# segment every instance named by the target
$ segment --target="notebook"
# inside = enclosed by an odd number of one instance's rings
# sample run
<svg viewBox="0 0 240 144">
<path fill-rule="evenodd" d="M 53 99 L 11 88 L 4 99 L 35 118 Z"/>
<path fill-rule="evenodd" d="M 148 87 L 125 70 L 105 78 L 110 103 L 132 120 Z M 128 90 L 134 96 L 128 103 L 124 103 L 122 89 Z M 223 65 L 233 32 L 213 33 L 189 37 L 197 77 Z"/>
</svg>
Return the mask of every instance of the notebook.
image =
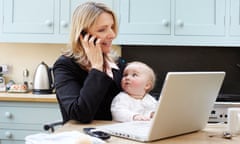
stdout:
<svg viewBox="0 0 240 144">
<path fill-rule="evenodd" d="M 168 72 L 165 79 L 161 93 L 159 99 L 158 105 L 153 118 L 151 121 L 136 121 L 110 124 L 99 126 L 97 128 L 112 135 L 116 136 L 130 139 L 142 142 L 147 142 L 180 135 L 197 131 L 204 129 L 208 121 L 208 117 L 212 109 L 217 97 L 223 82 L 225 76 L 225 72 Z"/>
</svg>

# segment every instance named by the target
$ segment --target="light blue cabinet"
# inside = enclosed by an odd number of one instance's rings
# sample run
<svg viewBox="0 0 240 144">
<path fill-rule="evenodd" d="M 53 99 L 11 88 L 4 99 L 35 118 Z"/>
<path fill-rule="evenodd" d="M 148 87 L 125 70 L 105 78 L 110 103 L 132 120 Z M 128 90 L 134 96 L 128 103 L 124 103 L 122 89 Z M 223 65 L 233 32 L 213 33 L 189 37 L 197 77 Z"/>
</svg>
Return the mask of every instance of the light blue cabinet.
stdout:
<svg viewBox="0 0 240 144">
<path fill-rule="evenodd" d="M 196 36 L 200 35 L 211 36 L 224 36 L 225 34 L 225 12 L 226 12 L 225 8 L 226 4 L 225 5 L 225 0 L 196 0 L 198 1 L 190 0 L 175 0 L 174 15 L 174 35 L 189 35 Z"/>
<path fill-rule="evenodd" d="M 143 34 L 158 35 L 204 35 L 208 36 L 213 35 L 224 35 L 225 29 L 225 0 L 203 0 L 199 1 L 187 0 L 157 0 L 159 1 L 153 0 L 144 1 L 132 0 L 127 0 L 127 2 L 120 1 L 120 34 L 138 34 L 145 35 Z"/>
<path fill-rule="evenodd" d="M 119 34 L 116 40 L 114 40 L 114 44 L 121 45 L 174 45 L 207 46 L 240 46 L 240 0 L 200 0 L 196 1 L 192 0 L 126 0 L 119 0 L 113 1 L 107 0 L 94 0 L 96 1 L 105 3 L 114 10 L 118 17 L 119 21 Z M 69 38 L 69 33 L 72 13 L 77 6 L 82 3 L 91 0 L 5 0 L 0 0 L 0 18 L 0 42 L 19 42 L 42 43 L 67 43 Z"/>
<path fill-rule="evenodd" d="M 1 43 L 2 35 L 2 31 L 3 17 L 3 13 L 2 9 L 3 5 L 3 1 L 1 0 L 0 1 L 0 10 L 1 8 L 0 13 L 0 41 Z"/>
<path fill-rule="evenodd" d="M 60 19 L 59 15 L 60 7 L 60 0 L 1 0 L 3 4 L 1 8 L 3 11 L 2 33 L 1 37 L 2 37 L 0 41 L 5 42 L 19 42 L 42 43 L 63 43 L 67 41 L 66 36 L 61 34 L 62 27 L 60 27 Z"/>
<path fill-rule="evenodd" d="M 240 36 L 240 0 L 231 0 L 230 3 L 230 8 L 231 6 L 230 13 L 230 36 Z"/>
<path fill-rule="evenodd" d="M 127 0 L 125 1 L 120 1 L 120 34 L 127 34 L 125 35 L 131 34 L 135 35 L 142 34 L 140 35 L 149 34 L 153 35 L 156 34 L 165 35 L 169 35 L 171 31 L 170 23 L 171 21 L 171 1 L 169 0 L 157 0 L 159 1 L 153 0 L 146 0 L 142 1 L 136 0 Z"/>
<path fill-rule="evenodd" d="M 24 138 L 28 135 L 43 132 L 43 124 L 50 122 L 51 122 L 62 119 L 58 104 L 57 103 L 39 102 L 10 102 L 12 101 L 6 102 L 0 101 L 0 144 L 24 144 Z"/>
<path fill-rule="evenodd" d="M 147 0 L 143 1 L 133 0 L 128 0 L 126 1 L 120 1 L 120 33 L 119 40 L 120 44 L 128 44 L 133 45 L 137 44 L 148 45 L 200 45 L 204 44 L 206 45 L 210 44 L 214 42 L 220 42 L 224 39 L 226 28 L 225 24 L 226 4 L 226 0 L 203 0 L 199 1 L 187 0 L 157 0 Z M 214 39 L 217 37 L 223 37 L 222 39 Z"/>
<path fill-rule="evenodd" d="M 60 4 L 59 19 L 59 23 L 58 21 L 59 27 L 59 34 L 62 34 L 68 36 L 68 35 L 70 28 L 71 19 L 70 14 L 71 11 L 70 6 L 70 1 L 66 0 L 60 0 Z"/>
<path fill-rule="evenodd" d="M 4 17 L 3 22 L 4 20 L 3 27 L 3 33 L 9 34 L 13 33 L 34 34 L 53 34 L 54 32 L 54 24 L 55 20 L 54 19 L 56 6 L 55 0 L 40 0 L 42 1 L 34 0 L 3 0 L 3 8 Z"/>
<path fill-rule="evenodd" d="M 20 42 L 41 43 L 66 43 L 68 42 L 71 19 L 71 16 L 75 8 L 80 4 L 88 0 L 70 0 L 72 1 L 64 0 L 0 0 L 1 10 L 3 7 L 3 16 L 0 15 L 3 20 L 0 25 L 2 32 L 0 30 L 0 42 Z M 99 2 L 105 2 L 108 6 L 112 7 L 116 4 L 112 1 L 106 0 L 96 1 Z"/>
</svg>

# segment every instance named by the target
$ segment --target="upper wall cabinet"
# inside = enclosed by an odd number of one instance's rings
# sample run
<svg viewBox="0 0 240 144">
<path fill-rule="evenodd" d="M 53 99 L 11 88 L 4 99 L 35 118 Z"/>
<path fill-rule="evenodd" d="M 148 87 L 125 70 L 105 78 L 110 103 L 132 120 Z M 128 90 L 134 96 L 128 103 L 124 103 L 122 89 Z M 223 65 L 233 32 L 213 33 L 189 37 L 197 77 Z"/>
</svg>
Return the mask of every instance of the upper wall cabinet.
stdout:
<svg viewBox="0 0 240 144">
<path fill-rule="evenodd" d="M 0 41 L 7 42 L 24 42 L 49 43 L 47 42 L 53 43 L 64 40 L 66 37 L 62 35 L 59 35 L 59 12 L 58 14 L 60 4 L 58 0 L 7 0 L 0 0 L 2 1 L 3 17 L 2 28 L 2 33 Z"/>
<path fill-rule="evenodd" d="M 2 20 L 0 26 L 1 26 L 0 37 L 0 42 L 14 42 L 47 43 L 68 43 L 70 25 L 71 21 L 71 16 L 75 8 L 80 4 L 89 0 L 27 0 L 0 0 L 0 6 L 3 11 L 0 12 L 1 19 Z M 114 5 L 113 1 L 105 0 L 94 0 L 100 2 L 104 2 L 113 9 Z M 1 17 L 1 12 L 3 13 Z"/>
<path fill-rule="evenodd" d="M 200 0 L 196 1 L 192 0 L 175 0 L 174 15 L 174 34 L 177 35 L 206 35 L 211 36 L 209 35 L 223 36 L 225 33 L 225 0 Z"/>
<path fill-rule="evenodd" d="M 99 2 L 104 2 L 116 12 L 119 20 L 119 35 L 113 44 L 126 45 L 179 45 L 212 46 L 240 46 L 240 0 L 156 0 L 111 0 L 93 0 Z M 71 16 L 75 8 L 80 4 L 91 0 L 0 0 L 0 42 L 23 42 L 46 43 L 67 43 L 69 38 L 69 33 L 71 20 Z"/>
<path fill-rule="evenodd" d="M 119 42 L 122 44 L 136 44 L 167 45 L 197 45 L 208 44 L 212 42 L 211 37 L 217 36 L 218 37 L 224 37 L 225 33 L 225 21 L 226 5 L 225 0 L 201 0 L 197 1 L 189 0 L 157 0 L 159 1 L 153 0 L 140 1 L 138 0 L 128 0 L 124 1 L 120 1 L 120 31 Z"/>
<path fill-rule="evenodd" d="M 240 0 L 231 0 L 230 3 L 230 22 L 229 20 L 230 24 L 230 35 L 233 36 L 240 36 Z"/>
<path fill-rule="evenodd" d="M 3 22 L 4 20 L 3 27 L 3 33 L 9 34 L 14 33 L 36 34 L 38 33 L 49 34 L 53 34 L 54 32 L 54 25 L 55 19 L 54 21 L 56 7 L 54 6 L 56 5 L 55 0 L 40 0 L 42 1 L 34 0 L 3 0 L 3 8 L 4 17 Z"/>
<path fill-rule="evenodd" d="M 120 1 L 120 34 L 166 34 L 166 35 L 170 34 L 171 10 L 171 1 L 169 0 L 146 0 L 142 1 L 136 0 L 127 0 L 123 1 Z"/>
<path fill-rule="evenodd" d="M 120 1 L 120 15 L 121 13 L 120 22 L 120 30 L 121 34 L 139 34 L 170 35 L 172 31 L 176 35 L 224 35 L 225 29 L 224 25 L 225 11 L 225 0 L 203 0 L 199 1 L 187 0 L 177 0 L 171 5 L 171 0 L 149 0 L 145 1 L 133 0 L 127 0 L 127 2 Z M 170 24 L 174 25 L 174 29 L 172 28 Z M 171 15 L 171 10 L 173 10 L 173 15 Z"/>
</svg>

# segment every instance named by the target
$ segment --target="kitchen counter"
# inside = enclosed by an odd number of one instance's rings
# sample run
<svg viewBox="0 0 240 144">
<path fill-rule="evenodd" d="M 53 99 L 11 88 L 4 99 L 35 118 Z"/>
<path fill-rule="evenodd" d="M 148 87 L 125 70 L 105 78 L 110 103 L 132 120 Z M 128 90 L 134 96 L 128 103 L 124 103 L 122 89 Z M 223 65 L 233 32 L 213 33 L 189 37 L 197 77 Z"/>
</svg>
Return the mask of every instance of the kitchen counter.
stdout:
<svg viewBox="0 0 240 144">
<path fill-rule="evenodd" d="M 43 94 L 39 95 L 33 94 L 31 92 L 27 93 L 12 93 L 2 92 L 4 93 L 0 93 L 0 101 L 9 101 L 26 102 L 44 102 L 53 103 L 57 103 L 56 95 L 54 94 L 47 94 L 41 95 Z"/>
<path fill-rule="evenodd" d="M 232 139 L 227 139 L 222 137 L 222 133 L 227 130 L 226 129 L 227 125 L 225 124 L 220 123 L 216 124 L 208 124 L 204 129 L 199 131 L 174 137 L 156 141 L 150 142 L 147 144 L 239 144 L 240 139 L 240 135 L 234 136 L 233 135 Z M 113 121 L 94 121 L 90 124 L 81 124 L 75 121 L 69 121 L 56 131 L 59 132 L 57 133 L 62 132 L 76 130 L 82 132 L 83 128 L 88 127 L 95 127 L 100 125 L 109 124 L 113 123 Z M 138 142 L 113 136 L 107 142 L 107 143 L 112 144 L 143 144 L 140 142 Z"/>
</svg>

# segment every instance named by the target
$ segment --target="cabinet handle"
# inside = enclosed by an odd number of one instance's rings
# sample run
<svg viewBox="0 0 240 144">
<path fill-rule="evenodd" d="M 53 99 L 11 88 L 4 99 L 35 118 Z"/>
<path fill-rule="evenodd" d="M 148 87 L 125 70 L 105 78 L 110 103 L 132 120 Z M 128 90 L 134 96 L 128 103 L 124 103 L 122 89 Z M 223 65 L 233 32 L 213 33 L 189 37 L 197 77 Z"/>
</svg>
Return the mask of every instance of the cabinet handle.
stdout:
<svg viewBox="0 0 240 144">
<path fill-rule="evenodd" d="M 10 119 L 11 117 L 12 119 L 12 113 L 10 112 L 5 112 L 5 117 Z"/>
<path fill-rule="evenodd" d="M 46 20 L 45 23 L 46 26 L 50 27 L 54 24 L 49 20 Z"/>
<path fill-rule="evenodd" d="M 65 21 L 61 21 L 61 25 L 63 28 L 67 28 L 68 27 L 68 23 Z"/>
<path fill-rule="evenodd" d="M 184 22 L 181 20 L 177 20 L 177 26 L 182 27 L 184 26 Z"/>
<path fill-rule="evenodd" d="M 12 137 L 12 133 L 9 131 L 5 132 L 6 139 L 7 138 L 11 138 Z"/>
<path fill-rule="evenodd" d="M 162 25 L 166 27 L 168 27 L 170 23 L 168 20 L 164 19 L 162 21 Z"/>
</svg>

